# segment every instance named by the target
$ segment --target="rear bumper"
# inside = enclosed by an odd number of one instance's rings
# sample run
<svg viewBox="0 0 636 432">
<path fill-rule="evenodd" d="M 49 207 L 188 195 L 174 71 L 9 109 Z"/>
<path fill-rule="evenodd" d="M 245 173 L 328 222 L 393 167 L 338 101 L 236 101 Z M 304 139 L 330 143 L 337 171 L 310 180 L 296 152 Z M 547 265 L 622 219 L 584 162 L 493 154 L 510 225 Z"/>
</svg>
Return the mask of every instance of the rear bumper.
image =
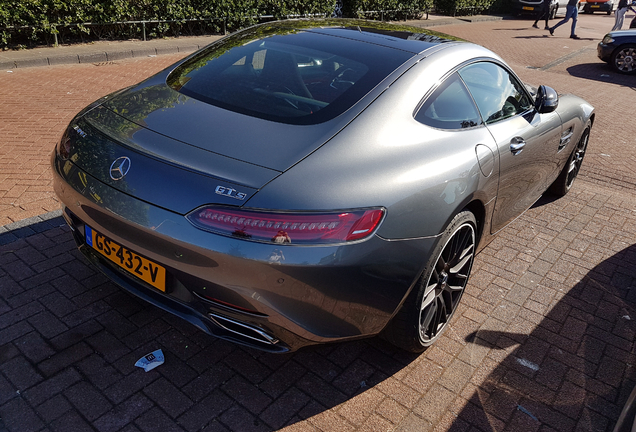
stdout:
<svg viewBox="0 0 636 432">
<path fill-rule="evenodd" d="M 183 216 L 149 204 L 101 183 L 69 161 L 63 161 L 52 155 L 55 191 L 65 207 L 64 213 L 81 251 L 114 282 L 135 295 L 190 322 L 209 334 L 270 352 L 286 352 L 308 345 L 373 336 L 386 326 L 415 282 L 437 239 L 430 238 L 396 241 L 388 241 L 374 236 L 365 241 L 353 244 L 318 247 L 287 246 L 263 244 L 203 232 L 190 224 Z M 166 268 L 166 292 L 161 292 L 117 266 L 86 244 L 85 233 L 86 225 L 120 244 Z"/>
<path fill-rule="evenodd" d="M 587 13 L 592 12 L 600 11 L 603 12 L 609 12 L 613 10 L 613 4 L 608 2 L 600 3 L 594 3 L 586 2 L 583 7 L 583 11 Z"/>
<path fill-rule="evenodd" d="M 518 15 L 519 14 L 530 14 L 535 15 L 542 12 L 543 8 L 541 4 L 535 5 L 530 4 L 526 4 L 514 3 L 512 6 L 512 10 L 514 14 Z"/>
</svg>

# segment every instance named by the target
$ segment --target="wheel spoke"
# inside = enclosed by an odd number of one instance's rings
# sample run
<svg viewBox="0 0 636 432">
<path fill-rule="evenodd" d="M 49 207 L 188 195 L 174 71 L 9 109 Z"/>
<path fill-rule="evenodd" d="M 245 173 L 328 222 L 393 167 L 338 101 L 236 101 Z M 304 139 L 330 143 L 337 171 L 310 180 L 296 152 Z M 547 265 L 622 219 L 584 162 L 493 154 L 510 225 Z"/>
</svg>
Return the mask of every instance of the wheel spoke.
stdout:
<svg viewBox="0 0 636 432">
<path fill-rule="evenodd" d="M 454 309 L 455 303 L 454 299 L 457 293 L 452 292 L 448 285 L 445 290 L 440 297 L 441 297 L 444 304 L 444 314 L 441 318 L 441 321 L 445 323 L 449 321 L 451 315 Z"/>
<path fill-rule="evenodd" d="M 453 246 L 452 257 L 453 255 L 452 265 L 462 259 L 466 246 L 470 241 L 470 232 L 462 229 L 456 236 L 457 240 Z"/>
<path fill-rule="evenodd" d="M 428 294 L 435 291 L 435 289 L 439 283 L 439 274 L 437 270 L 438 269 L 433 269 L 428 285 L 425 288 L 424 295 L 425 299 L 428 295 Z"/>
<path fill-rule="evenodd" d="M 438 274 L 442 272 L 444 269 L 446 265 L 446 262 L 442 256 L 440 256 L 435 266 L 435 270 Z"/>
<path fill-rule="evenodd" d="M 438 296 L 436 302 L 436 309 L 433 320 L 430 325 L 428 329 L 428 334 L 429 332 L 431 338 L 434 338 L 437 334 L 440 328 L 440 324 L 442 315 L 446 315 L 444 309 L 445 305 Z"/>
<path fill-rule="evenodd" d="M 568 171 L 567 180 L 567 186 L 571 186 L 578 173 L 578 168 L 577 164 L 575 160 L 573 160 Z"/>
<path fill-rule="evenodd" d="M 427 333 L 433 319 L 437 313 L 437 297 L 432 293 L 423 301 L 423 305 L 420 317 L 420 332 L 423 339 L 427 337 Z"/>
<path fill-rule="evenodd" d="M 448 244 L 444 252 L 448 255 L 447 266 L 447 270 L 455 267 L 457 263 L 461 261 L 467 240 L 466 235 L 460 229 Z"/>
<path fill-rule="evenodd" d="M 447 285 L 448 290 L 454 293 L 459 292 L 461 292 L 464 288 L 464 286 L 462 285 L 449 285 L 451 284 Z M 464 275 L 464 279 L 467 279 L 466 275 L 465 277 Z"/>
<path fill-rule="evenodd" d="M 455 266 L 450 269 L 450 273 L 455 274 L 459 274 L 459 271 L 463 268 L 470 262 L 471 262 L 473 258 L 473 254 L 469 253 L 462 258 Z M 473 247 L 471 245 L 469 248 L 465 249 L 464 253 L 468 253 L 469 252 L 472 251 Z"/>
<path fill-rule="evenodd" d="M 586 130 L 580 140 L 575 151 L 568 169 L 567 178 L 567 186 L 570 187 L 579 173 L 586 150 L 589 138 L 589 132 Z"/>
<path fill-rule="evenodd" d="M 444 261 L 444 269 L 453 259 L 453 249 L 454 251 L 453 245 L 457 240 L 454 236 L 444 249 L 440 257 L 440 261 Z"/>
<path fill-rule="evenodd" d="M 432 283 L 427 286 L 424 292 L 425 292 L 425 295 L 428 295 L 429 293 L 434 292 L 438 284 L 436 283 Z"/>
</svg>

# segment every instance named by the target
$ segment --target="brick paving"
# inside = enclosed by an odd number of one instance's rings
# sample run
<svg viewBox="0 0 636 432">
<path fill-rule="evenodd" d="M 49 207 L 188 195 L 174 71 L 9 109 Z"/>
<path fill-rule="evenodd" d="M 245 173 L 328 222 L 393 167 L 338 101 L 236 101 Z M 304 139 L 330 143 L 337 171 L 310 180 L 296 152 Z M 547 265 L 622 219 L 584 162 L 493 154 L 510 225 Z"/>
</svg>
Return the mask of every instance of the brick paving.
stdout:
<svg viewBox="0 0 636 432">
<path fill-rule="evenodd" d="M 59 204 L 53 192 L 49 156 L 62 132 L 75 114 L 89 103 L 108 93 L 136 83 L 182 58 L 182 53 L 162 56 L 91 64 L 64 65 L 41 68 L 16 69 L 10 72 L 4 71 L 3 87 L 12 91 L 4 91 L 0 93 L 0 169 L 0 226 L 58 209 Z"/>
<path fill-rule="evenodd" d="M 614 74 L 594 56 L 596 43 L 611 25 L 610 16 L 579 16 L 579 42 L 568 39 L 564 28 L 552 39 L 523 19 L 445 25 L 434 28 L 489 46 L 507 60 L 525 81 L 581 95 L 598 109 L 582 174 L 567 197 L 555 201 L 543 199 L 505 230 L 476 258 L 473 274 L 451 328 L 435 345 L 420 355 L 406 354 L 377 339 L 309 348 L 287 355 L 266 354 L 209 337 L 188 324 L 134 298 L 105 279 L 81 257 L 56 210 L 58 205 L 50 188 L 48 156 L 63 127 L 81 107 L 105 93 L 133 83 L 179 59 L 178 55 L 123 60 L 101 65 L 86 64 L 17 70 L 5 76 L 4 85 L 13 91 L 0 94 L 0 318 L 0 432 L 9 431 L 375 431 L 611 431 L 622 406 L 636 382 L 636 214 L 631 131 L 624 119 L 635 99 L 633 78 Z M 139 357 L 160 347 L 166 355 L 166 363 L 147 373 L 133 365 Z"/>
</svg>

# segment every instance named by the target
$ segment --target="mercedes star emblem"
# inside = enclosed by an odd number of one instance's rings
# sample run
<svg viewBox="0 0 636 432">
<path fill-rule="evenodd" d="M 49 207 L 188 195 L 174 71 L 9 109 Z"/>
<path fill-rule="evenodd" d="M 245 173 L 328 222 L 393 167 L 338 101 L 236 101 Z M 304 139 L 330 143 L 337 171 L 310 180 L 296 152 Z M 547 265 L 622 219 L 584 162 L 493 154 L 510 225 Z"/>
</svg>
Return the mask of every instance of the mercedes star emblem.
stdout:
<svg viewBox="0 0 636 432">
<path fill-rule="evenodd" d="M 111 179 L 116 180 L 114 181 L 121 180 L 127 174 L 131 166 L 131 160 L 127 157 L 119 157 L 111 164 L 110 169 L 110 175 Z"/>
</svg>

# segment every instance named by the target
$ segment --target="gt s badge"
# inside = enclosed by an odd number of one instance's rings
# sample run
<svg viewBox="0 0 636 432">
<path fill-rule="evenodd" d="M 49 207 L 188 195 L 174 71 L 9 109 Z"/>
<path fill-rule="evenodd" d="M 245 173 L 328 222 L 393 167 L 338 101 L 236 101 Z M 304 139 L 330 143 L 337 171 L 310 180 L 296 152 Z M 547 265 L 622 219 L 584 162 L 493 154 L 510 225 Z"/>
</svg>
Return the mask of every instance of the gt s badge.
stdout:
<svg viewBox="0 0 636 432">
<path fill-rule="evenodd" d="M 215 192 L 217 194 L 240 200 L 244 200 L 246 198 L 247 194 L 242 192 L 239 192 L 235 189 L 222 186 L 220 186 L 220 185 L 216 187 Z"/>
</svg>

